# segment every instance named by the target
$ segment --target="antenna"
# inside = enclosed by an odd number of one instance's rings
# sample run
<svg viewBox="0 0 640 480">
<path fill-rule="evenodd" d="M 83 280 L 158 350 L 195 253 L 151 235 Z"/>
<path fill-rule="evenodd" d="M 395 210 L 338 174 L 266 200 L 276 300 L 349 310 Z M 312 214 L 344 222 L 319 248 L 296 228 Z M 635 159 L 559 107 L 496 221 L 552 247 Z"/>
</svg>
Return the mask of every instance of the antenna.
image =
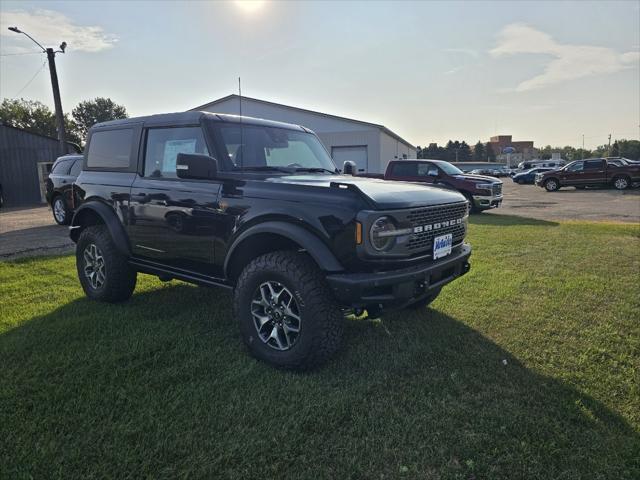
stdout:
<svg viewBox="0 0 640 480">
<path fill-rule="evenodd" d="M 241 81 L 241 77 L 238 77 L 238 81 L 239 103 L 240 127 L 240 145 L 237 150 L 240 151 L 240 167 L 243 168 L 244 147 L 243 136 L 242 113 L 242 102 Z M 239 159 L 236 159 L 236 163 L 237 161 Z"/>
<path fill-rule="evenodd" d="M 238 83 L 239 101 L 239 115 L 242 116 L 242 100 L 241 81 L 241 77 L 238 77 Z"/>
</svg>

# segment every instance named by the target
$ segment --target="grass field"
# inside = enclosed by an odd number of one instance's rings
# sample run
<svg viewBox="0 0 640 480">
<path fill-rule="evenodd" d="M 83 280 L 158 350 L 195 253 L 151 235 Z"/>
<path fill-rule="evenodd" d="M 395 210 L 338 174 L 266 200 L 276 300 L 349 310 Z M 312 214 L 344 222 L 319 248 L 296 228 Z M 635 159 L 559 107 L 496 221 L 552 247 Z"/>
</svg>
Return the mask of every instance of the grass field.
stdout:
<svg viewBox="0 0 640 480">
<path fill-rule="evenodd" d="M 637 225 L 555 223 L 484 214 L 473 218 L 469 238 L 474 247 L 471 273 L 446 288 L 429 310 L 391 314 L 379 321 L 347 320 L 344 347 L 334 360 L 318 372 L 299 374 L 275 370 L 247 356 L 230 313 L 229 294 L 174 282 L 167 285 L 142 275 L 132 301 L 122 305 L 101 305 L 84 300 L 71 256 L 0 263 L 0 478 L 251 478 L 378 479 L 396 478 L 517 479 L 634 479 L 640 478 L 640 231 Z"/>
</svg>

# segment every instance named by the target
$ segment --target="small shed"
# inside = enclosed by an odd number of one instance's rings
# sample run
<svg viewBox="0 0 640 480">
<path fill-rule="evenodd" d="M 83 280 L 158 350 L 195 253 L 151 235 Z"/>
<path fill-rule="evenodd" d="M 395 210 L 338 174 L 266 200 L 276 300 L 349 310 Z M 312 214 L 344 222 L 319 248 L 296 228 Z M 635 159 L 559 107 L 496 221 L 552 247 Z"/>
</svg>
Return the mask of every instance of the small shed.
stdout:
<svg viewBox="0 0 640 480">
<path fill-rule="evenodd" d="M 59 145 L 57 139 L 27 131 L 19 128 L 0 123 L 0 183 L 2 187 L 5 206 L 17 206 L 41 203 L 45 202 L 45 183 L 54 161 L 59 155 Z M 78 150 L 74 144 L 69 143 L 69 151 L 74 152 Z"/>
</svg>

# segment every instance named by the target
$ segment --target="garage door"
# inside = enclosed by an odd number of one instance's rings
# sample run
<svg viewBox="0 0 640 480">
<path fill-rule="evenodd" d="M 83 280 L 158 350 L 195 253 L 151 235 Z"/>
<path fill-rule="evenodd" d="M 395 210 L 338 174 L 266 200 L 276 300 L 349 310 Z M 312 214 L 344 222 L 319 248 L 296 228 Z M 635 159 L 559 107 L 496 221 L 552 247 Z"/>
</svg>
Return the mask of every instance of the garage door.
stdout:
<svg viewBox="0 0 640 480">
<path fill-rule="evenodd" d="M 342 169 L 343 163 L 348 160 L 356 163 L 358 173 L 359 172 L 367 172 L 368 165 L 367 146 L 346 146 L 332 147 L 331 151 L 332 157 L 338 168 Z"/>
</svg>

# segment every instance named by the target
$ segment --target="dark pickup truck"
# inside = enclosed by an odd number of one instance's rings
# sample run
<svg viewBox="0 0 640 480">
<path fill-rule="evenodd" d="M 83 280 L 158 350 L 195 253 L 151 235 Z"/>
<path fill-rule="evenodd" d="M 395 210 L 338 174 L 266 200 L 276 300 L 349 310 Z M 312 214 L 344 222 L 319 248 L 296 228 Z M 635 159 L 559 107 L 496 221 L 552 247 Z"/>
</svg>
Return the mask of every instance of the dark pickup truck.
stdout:
<svg viewBox="0 0 640 480">
<path fill-rule="evenodd" d="M 438 186 L 458 191 L 469 201 L 472 213 L 499 207 L 503 199 L 502 190 L 503 183 L 495 177 L 465 173 L 455 166 L 448 162 L 439 160 L 394 160 L 389 162 L 385 175 L 364 175 L 369 177 L 400 181 L 415 182 Z"/>
<path fill-rule="evenodd" d="M 243 340 L 253 355 L 275 365 L 299 369 L 310 368 L 327 360 L 340 345 L 344 316 L 351 313 L 377 316 L 385 308 L 422 308 L 435 299 L 445 285 L 468 272 L 471 249 L 465 242 L 469 204 L 458 192 L 411 183 L 391 182 L 339 174 L 328 152 L 313 132 L 300 126 L 249 118 L 200 112 L 186 112 L 112 121 L 95 125 L 89 132 L 82 170 L 74 186 L 80 201 L 71 224 L 70 236 L 75 243 L 78 278 L 88 298 L 117 303 L 132 296 L 138 273 L 152 274 L 164 281 L 176 279 L 206 286 L 217 286 L 233 290 L 233 308 Z"/>
<path fill-rule="evenodd" d="M 535 184 L 551 192 L 555 191 L 562 187 L 572 186 L 578 189 L 582 189 L 588 186 L 599 186 L 610 185 L 619 190 L 623 190 L 629 187 L 635 182 L 640 182 L 640 164 L 633 164 L 628 162 L 599 158 L 575 161 L 560 169 L 538 174 L 535 179 Z"/>
</svg>

